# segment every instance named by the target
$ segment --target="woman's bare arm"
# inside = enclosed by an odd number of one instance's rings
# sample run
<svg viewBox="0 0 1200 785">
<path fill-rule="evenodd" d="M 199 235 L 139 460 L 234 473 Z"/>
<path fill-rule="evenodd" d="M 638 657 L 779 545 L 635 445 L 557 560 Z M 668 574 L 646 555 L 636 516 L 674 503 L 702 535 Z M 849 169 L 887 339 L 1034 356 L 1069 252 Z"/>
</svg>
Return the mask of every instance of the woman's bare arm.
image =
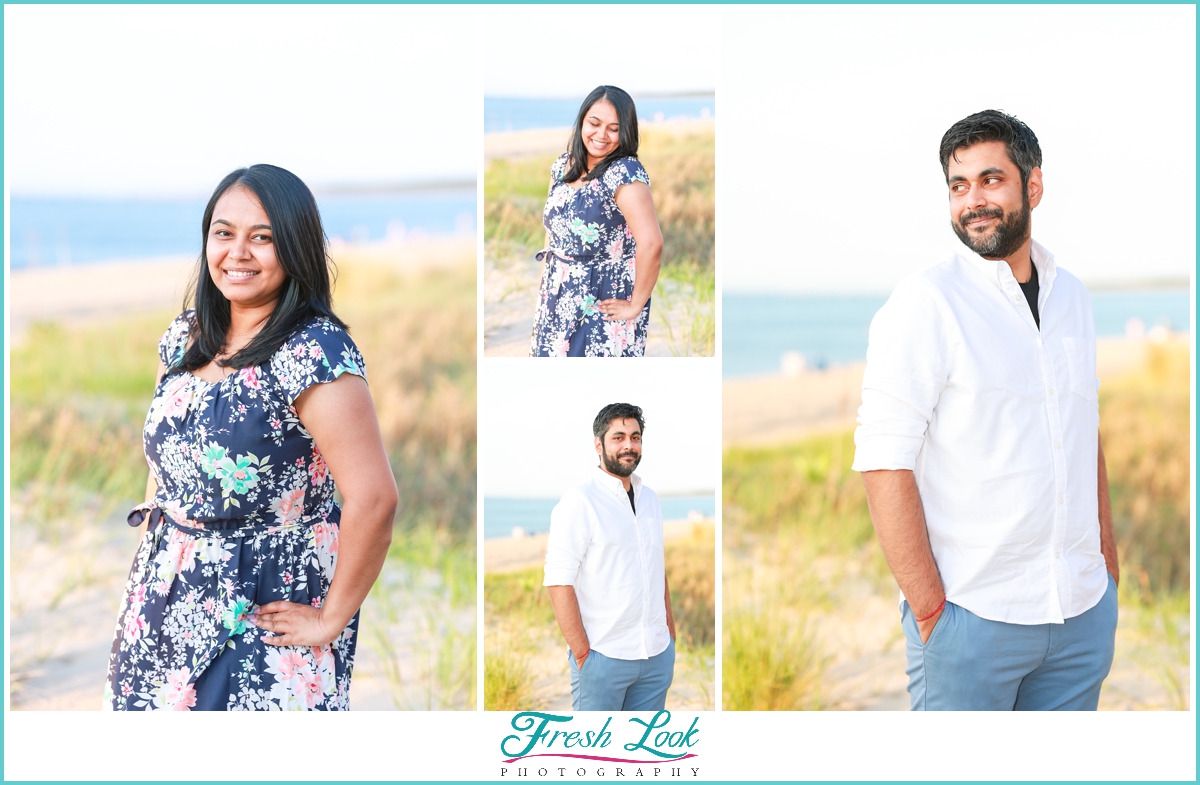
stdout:
<svg viewBox="0 0 1200 785">
<path fill-rule="evenodd" d="M 625 320 L 637 318 L 651 295 L 659 274 L 663 247 L 663 240 L 649 186 L 641 182 L 633 182 L 622 186 L 616 191 L 615 200 L 625 219 L 636 244 L 635 269 L 635 283 L 631 300 L 611 299 L 601 301 L 598 306 L 606 320 Z"/>
<path fill-rule="evenodd" d="M 283 634 L 263 637 L 264 642 L 275 645 L 324 645 L 336 639 L 358 610 L 381 571 L 390 543 L 398 495 L 395 480 L 385 451 L 370 393 L 364 379 L 347 373 L 332 382 L 312 386 L 298 397 L 294 405 L 301 421 L 318 446 L 344 499 L 338 542 L 338 556 L 332 584 L 321 608 L 279 600 L 260 607 L 255 624 L 266 631 Z"/>
</svg>

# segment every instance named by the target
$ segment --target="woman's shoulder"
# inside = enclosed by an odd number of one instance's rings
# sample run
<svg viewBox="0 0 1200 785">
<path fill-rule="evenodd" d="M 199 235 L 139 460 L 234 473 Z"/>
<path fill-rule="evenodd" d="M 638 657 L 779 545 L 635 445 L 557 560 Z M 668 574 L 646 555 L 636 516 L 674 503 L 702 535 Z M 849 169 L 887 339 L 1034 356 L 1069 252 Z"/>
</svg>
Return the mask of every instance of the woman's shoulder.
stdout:
<svg viewBox="0 0 1200 785">
<path fill-rule="evenodd" d="M 650 187 L 650 179 L 646 169 L 636 157 L 624 157 L 614 160 L 608 167 L 603 178 L 604 182 L 614 193 L 620 186 L 636 182 L 641 182 Z"/>
<path fill-rule="evenodd" d="M 557 182 L 561 180 L 566 171 L 570 158 L 570 152 L 564 152 L 552 163 L 551 170 L 552 179 Z"/>
<path fill-rule="evenodd" d="M 177 316 L 170 324 L 161 337 L 158 346 L 160 360 L 167 369 L 179 364 L 186 352 L 190 336 L 195 323 L 195 309 L 187 309 Z"/>
<path fill-rule="evenodd" d="M 365 364 L 360 351 L 347 330 L 325 316 L 314 316 L 300 324 L 273 355 L 270 364 L 273 374 L 288 395 L 289 403 L 305 389 L 313 384 L 332 381 L 347 372 L 366 379 Z"/>
</svg>

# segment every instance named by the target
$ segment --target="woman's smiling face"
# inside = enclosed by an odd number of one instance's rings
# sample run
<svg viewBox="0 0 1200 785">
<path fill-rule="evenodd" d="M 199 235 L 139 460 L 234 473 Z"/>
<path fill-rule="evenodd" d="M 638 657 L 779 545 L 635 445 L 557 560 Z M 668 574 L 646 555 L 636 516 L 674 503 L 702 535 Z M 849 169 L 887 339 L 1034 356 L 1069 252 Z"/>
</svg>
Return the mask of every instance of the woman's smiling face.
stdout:
<svg viewBox="0 0 1200 785">
<path fill-rule="evenodd" d="M 595 102 L 586 112 L 581 129 L 582 138 L 588 157 L 589 169 L 617 149 L 619 142 L 619 121 L 615 107 L 606 100 L 602 99 Z"/>
<path fill-rule="evenodd" d="M 209 273 L 217 287 L 231 303 L 246 307 L 266 305 L 277 299 L 287 277 L 277 257 L 269 218 L 254 193 L 244 186 L 234 185 L 222 194 L 214 208 L 206 242 L 206 253 Z"/>
</svg>

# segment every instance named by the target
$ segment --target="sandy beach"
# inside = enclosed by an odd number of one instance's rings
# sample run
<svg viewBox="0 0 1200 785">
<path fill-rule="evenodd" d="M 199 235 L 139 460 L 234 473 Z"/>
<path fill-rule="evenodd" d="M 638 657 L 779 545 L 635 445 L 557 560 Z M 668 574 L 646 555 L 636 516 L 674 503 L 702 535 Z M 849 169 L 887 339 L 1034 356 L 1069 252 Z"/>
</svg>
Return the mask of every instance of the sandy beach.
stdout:
<svg viewBox="0 0 1200 785">
<path fill-rule="evenodd" d="M 182 305 L 187 287 L 196 265 L 196 257 L 176 256 L 155 259 L 34 268 L 13 270 L 8 279 L 10 337 L 17 344 L 30 324 L 39 321 L 52 321 L 67 324 L 82 324 L 134 313 L 159 311 Z M 404 269 L 418 269 L 456 264 L 475 256 L 475 242 L 472 236 L 424 239 L 397 243 L 331 244 L 330 253 L 334 261 L 351 254 L 356 262 L 391 264 Z"/>
<path fill-rule="evenodd" d="M 865 366 L 863 362 L 817 371 L 809 371 L 793 375 L 775 374 L 725 380 L 723 384 L 723 442 L 726 447 L 766 445 L 799 439 L 811 434 L 854 427 L 861 396 L 862 375 Z M 1137 368 L 1144 360 L 1150 341 L 1116 337 L 1097 340 L 1097 374 L 1101 381 Z"/>
</svg>

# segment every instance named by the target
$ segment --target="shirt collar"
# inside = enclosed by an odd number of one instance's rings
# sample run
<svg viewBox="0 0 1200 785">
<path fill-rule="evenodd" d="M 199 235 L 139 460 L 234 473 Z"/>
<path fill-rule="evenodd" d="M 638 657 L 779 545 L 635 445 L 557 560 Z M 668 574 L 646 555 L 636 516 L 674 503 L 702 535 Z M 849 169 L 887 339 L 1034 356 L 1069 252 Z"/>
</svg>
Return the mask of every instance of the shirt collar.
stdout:
<svg viewBox="0 0 1200 785">
<path fill-rule="evenodd" d="M 597 466 L 595 470 L 594 480 L 602 486 L 613 492 L 628 495 L 620 478 L 614 476 L 604 471 L 601 467 Z M 641 479 L 636 473 L 630 474 L 631 486 L 636 497 L 640 495 L 640 490 L 642 483 Z"/>
<path fill-rule="evenodd" d="M 1003 259 L 997 260 L 986 259 L 972 251 L 966 250 L 958 254 L 997 287 L 1003 288 L 1003 284 L 1009 281 L 1016 283 L 1009 266 Z M 1053 255 L 1036 241 L 1031 241 L 1031 259 L 1038 272 L 1039 288 L 1047 288 L 1056 275 L 1056 263 Z"/>
</svg>

